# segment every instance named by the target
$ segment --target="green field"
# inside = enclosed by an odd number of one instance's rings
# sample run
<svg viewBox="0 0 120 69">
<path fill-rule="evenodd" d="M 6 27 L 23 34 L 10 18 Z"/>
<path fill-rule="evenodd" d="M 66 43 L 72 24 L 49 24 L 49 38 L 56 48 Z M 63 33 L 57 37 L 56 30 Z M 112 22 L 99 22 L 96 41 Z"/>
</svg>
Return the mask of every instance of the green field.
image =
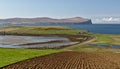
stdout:
<svg viewBox="0 0 120 69">
<path fill-rule="evenodd" d="M 12 27 L 7 27 L 1 28 L 2 31 L 2 28 L 4 32 L 6 32 L 6 34 L 16 35 L 14 34 L 24 35 L 42 35 L 51 34 L 49 35 L 54 34 L 66 34 L 75 35 L 79 33 L 79 32 L 83 32 L 88 33 L 88 31 L 86 30 L 79 30 L 66 27 L 56 26 L 49 26 L 43 27 L 45 26 L 40 27 L 30 26 L 10 26 Z"/>
<path fill-rule="evenodd" d="M 88 52 L 99 53 L 120 53 L 120 49 L 104 48 L 102 47 L 88 46 L 85 45 L 87 44 L 101 44 L 99 43 L 104 44 L 115 44 L 120 45 L 120 38 L 119 40 L 120 36 L 120 35 L 116 35 L 104 34 L 91 34 L 91 36 L 95 36 L 93 37 L 95 38 L 88 41 L 75 45 L 64 49 L 67 50 L 78 51 L 82 52 L 80 51 L 84 52 Z"/>
<path fill-rule="evenodd" d="M 31 58 L 39 56 L 41 56 L 54 53 L 60 52 L 63 50 L 54 50 L 56 49 L 52 50 L 54 49 L 48 50 L 43 50 L 29 49 L 8 49 L 0 48 L 0 67 L 10 64 L 20 61 Z"/>
<path fill-rule="evenodd" d="M 103 43 L 107 44 L 113 42 L 113 40 L 110 36 L 109 38 L 109 35 L 101 34 L 95 34 L 94 36 L 96 37 L 96 41 L 93 42 L 96 43 Z"/>
</svg>

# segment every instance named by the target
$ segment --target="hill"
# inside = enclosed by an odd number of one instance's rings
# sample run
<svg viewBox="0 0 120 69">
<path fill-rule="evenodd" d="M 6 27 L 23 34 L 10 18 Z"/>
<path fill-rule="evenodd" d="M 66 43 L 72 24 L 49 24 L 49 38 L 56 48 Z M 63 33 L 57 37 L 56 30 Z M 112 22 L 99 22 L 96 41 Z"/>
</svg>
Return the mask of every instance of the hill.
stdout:
<svg viewBox="0 0 120 69">
<path fill-rule="evenodd" d="M 92 24 L 91 20 L 89 19 L 87 19 L 79 17 L 70 18 L 60 19 L 56 19 L 45 17 L 40 17 L 36 18 L 12 18 L 4 19 L 0 19 L 0 23 L 4 23 L 17 24 L 30 24 L 39 23 L 37 24 L 42 23 L 75 23 L 88 24 Z"/>
</svg>

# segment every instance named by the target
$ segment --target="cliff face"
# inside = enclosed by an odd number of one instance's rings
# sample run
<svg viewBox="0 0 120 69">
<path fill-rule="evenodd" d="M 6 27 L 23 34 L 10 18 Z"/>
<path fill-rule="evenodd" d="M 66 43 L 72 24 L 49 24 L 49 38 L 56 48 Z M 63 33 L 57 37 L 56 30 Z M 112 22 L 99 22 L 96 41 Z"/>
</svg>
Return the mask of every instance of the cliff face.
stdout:
<svg viewBox="0 0 120 69">
<path fill-rule="evenodd" d="M 78 24 L 92 24 L 92 22 L 93 21 L 89 20 L 81 23 Z"/>
<path fill-rule="evenodd" d="M 89 19 L 87 19 L 79 17 L 70 18 L 60 19 L 54 19 L 46 17 L 43 17 L 39 18 L 14 18 L 4 19 L 0 19 L 0 23 L 4 23 L 17 24 L 30 24 L 39 23 L 37 24 L 42 23 L 69 23 L 82 24 L 92 24 L 91 20 Z"/>
</svg>

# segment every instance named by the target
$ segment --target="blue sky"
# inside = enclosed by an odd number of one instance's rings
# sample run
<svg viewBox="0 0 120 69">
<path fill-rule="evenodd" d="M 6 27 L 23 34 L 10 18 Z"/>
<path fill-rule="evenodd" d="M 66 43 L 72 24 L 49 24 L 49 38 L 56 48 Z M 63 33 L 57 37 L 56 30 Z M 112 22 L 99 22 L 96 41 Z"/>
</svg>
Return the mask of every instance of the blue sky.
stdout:
<svg viewBox="0 0 120 69">
<path fill-rule="evenodd" d="M 120 23 L 120 0 L 0 0 L 0 18 L 5 18 L 22 17 L 46 17 L 59 18 L 74 17 L 78 16 L 86 18 L 89 18 L 93 20 L 93 22 L 97 23 L 102 22 L 108 22 L 108 23 L 112 22 L 116 22 Z"/>
</svg>

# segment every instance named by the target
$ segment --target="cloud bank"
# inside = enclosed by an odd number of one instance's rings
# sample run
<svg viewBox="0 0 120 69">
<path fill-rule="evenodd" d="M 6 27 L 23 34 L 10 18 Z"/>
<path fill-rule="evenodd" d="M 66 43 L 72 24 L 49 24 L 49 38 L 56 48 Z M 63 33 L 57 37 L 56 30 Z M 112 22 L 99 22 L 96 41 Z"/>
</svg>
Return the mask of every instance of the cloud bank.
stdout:
<svg viewBox="0 0 120 69">
<path fill-rule="evenodd" d="M 114 23 L 120 24 L 120 17 L 100 17 L 99 19 L 99 17 L 92 20 L 96 23 L 111 23 L 116 24 Z"/>
<path fill-rule="evenodd" d="M 116 18 L 110 17 L 108 18 L 102 18 L 102 21 L 109 22 L 120 22 L 120 18 Z"/>
</svg>

